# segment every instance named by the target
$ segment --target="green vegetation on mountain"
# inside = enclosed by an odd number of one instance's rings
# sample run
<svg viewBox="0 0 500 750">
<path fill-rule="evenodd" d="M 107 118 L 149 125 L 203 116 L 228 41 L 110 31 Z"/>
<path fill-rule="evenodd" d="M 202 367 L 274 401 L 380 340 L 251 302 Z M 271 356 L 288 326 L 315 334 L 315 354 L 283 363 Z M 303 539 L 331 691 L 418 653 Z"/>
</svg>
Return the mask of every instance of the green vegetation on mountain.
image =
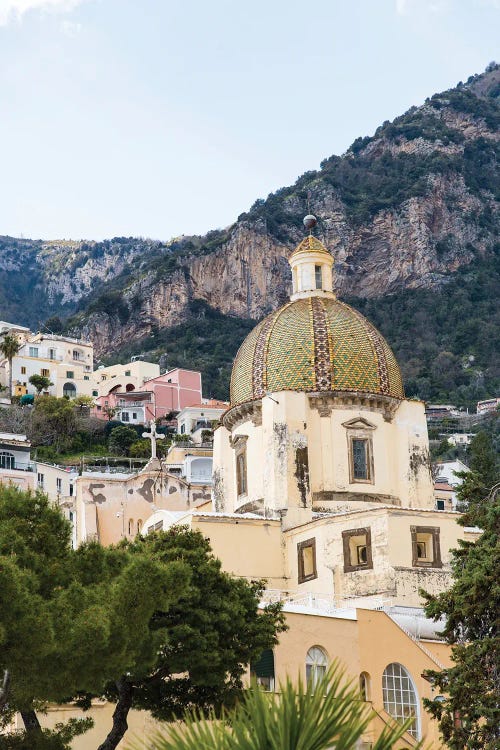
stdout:
<svg viewBox="0 0 500 750">
<path fill-rule="evenodd" d="M 129 361 L 130 356 L 139 352 L 145 352 L 147 360 L 156 361 L 165 353 L 167 368 L 180 367 L 202 371 L 204 392 L 206 396 L 221 399 L 229 399 L 229 382 L 233 359 L 242 341 L 254 326 L 257 321 L 227 316 L 212 308 L 202 301 L 194 299 L 190 306 L 188 322 L 166 329 L 153 329 L 150 336 L 133 342 L 106 359 L 106 364 Z"/>
<path fill-rule="evenodd" d="M 382 332 L 392 346 L 402 369 L 407 396 L 416 396 L 426 401 L 452 403 L 462 407 L 474 408 L 477 401 L 500 393 L 500 368 L 498 338 L 500 327 L 500 309 L 498 303 L 500 284 L 500 256 L 498 252 L 493 258 L 476 261 L 450 277 L 449 282 L 436 289 L 415 289 L 378 299 L 354 299 L 348 300 Z"/>
</svg>

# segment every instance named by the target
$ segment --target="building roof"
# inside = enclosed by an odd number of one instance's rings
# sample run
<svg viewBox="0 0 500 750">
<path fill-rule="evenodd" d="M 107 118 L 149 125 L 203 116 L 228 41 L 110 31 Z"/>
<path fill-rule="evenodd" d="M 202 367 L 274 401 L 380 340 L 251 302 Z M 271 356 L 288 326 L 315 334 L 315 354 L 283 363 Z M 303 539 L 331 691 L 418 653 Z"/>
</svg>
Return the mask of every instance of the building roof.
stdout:
<svg viewBox="0 0 500 750">
<path fill-rule="evenodd" d="M 447 482 L 435 482 L 434 484 L 434 488 L 435 490 L 448 491 L 453 492 L 454 488 Z"/>
<path fill-rule="evenodd" d="M 233 367 L 231 381 L 231 406 L 265 396 L 267 391 L 274 392 L 286 390 L 304 392 L 333 391 L 358 391 L 404 398 L 404 394 L 400 370 L 394 355 L 384 338 L 363 316 L 348 305 L 334 298 L 311 297 L 291 301 L 268 316 L 255 327 L 246 338 L 238 351 Z"/>
</svg>

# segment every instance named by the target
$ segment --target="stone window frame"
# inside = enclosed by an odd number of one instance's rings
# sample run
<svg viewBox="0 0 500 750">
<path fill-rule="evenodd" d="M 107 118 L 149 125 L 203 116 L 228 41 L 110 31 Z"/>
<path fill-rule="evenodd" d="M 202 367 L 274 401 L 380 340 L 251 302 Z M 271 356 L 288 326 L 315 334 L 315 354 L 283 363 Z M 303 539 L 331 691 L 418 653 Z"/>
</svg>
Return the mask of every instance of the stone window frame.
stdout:
<svg viewBox="0 0 500 750">
<path fill-rule="evenodd" d="M 358 418 L 345 422 L 342 426 L 346 429 L 348 446 L 349 484 L 375 484 L 374 471 L 373 442 L 373 431 L 377 428 L 366 420 L 362 418 Z M 362 440 L 366 441 L 367 465 L 368 475 L 367 479 L 355 478 L 354 475 L 353 440 Z"/>
<path fill-rule="evenodd" d="M 440 546 L 440 527 L 422 526 L 411 526 L 412 558 L 412 567 L 425 568 L 443 568 Z M 418 557 L 418 551 L 417 547 L 418 541 L 418 534 L 428 534 L 432 542 L 432 560 L 426 561 Z"/>
<path fill-rule="evenodd" d="M 360 528 L 345 530 L 342 532 L 342 536 L 344 563 L 344 573 L 373 569 L 373 561 L 372 548 L 371 531 L 371 527 L 360 527 Z M 366 538 L 367 562 L 363 564 L 353 564 L 351 560 L 350 547 L 350 539 L 354 536 L 362 536 L 363 534 Z"/>
<path fill-rule="evenodd" d="M 316 537 L 297 543 L 298 574 L 298 583 L 301 584 L 317 578 L 318 577 L 317 570 L 316 543 Z M 307 548 L 312 548 L 313 552 L 313 573 L 305 576 L 304 567 L 303 551 Z"/>
<path fill-rule="evenodd" d="M 237 499 L 246 497 L 248 494 L 248 476 L 247 453 L 246 444 L 249 436 L 237 435 L 231 442 L 232 446 L 235 450 L 235 468 L 236 490 Z M 241 471 L 240 467 L 243 462 L 243 471 Z M 242 482 L 242 478 L 245 480 Z"/>
</svg>

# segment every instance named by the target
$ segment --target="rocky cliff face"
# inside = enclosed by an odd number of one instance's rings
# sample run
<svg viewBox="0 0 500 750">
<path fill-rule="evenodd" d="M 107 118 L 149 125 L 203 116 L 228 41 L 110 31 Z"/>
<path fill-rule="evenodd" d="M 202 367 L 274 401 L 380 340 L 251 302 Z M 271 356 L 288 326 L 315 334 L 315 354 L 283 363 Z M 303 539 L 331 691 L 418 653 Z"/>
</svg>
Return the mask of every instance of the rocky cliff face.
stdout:
<svg viewBox="0 0 500 750">
<path fill-rule="evenodd" d="M 358 139 L 345 155 L 324 160 L 319 171 L 305 174 L 292 186 L 259 201 L 229 229 L 202 237 L 186 237 L 167 243 L 120 238 L 104 243 L 50 243 L 19 241 L 17 256 L 8 238 L 0 238 L 0 273 L 35 275 L 40 298 L 31 318 L 17 316 L 17 321 L 33 323 L 34 314 L 81 311 L 71 320 L 72 330 L 94 339 L 97 354 L 108 353 L 159 328 L 171 327 L 188 319 L 191 300 L 202 300 L 227 315 L 257 319 L 284 302 L 291 288 L 287 257 L 303 235 L 301 220 L 309 208 L 318 218 L 318 233 L 335 257 L 336 288 L 341 296 L 375 297 L 408 289 L 441 285 L 460 267 L 493 252 L 497 239 L 499 186 L 494 157 L 498 154 L 500 69 L 496 66 L 455 89 L 432 97 L 423 105 L 380 127 L 372 138 Z M 0 318 L 10 315 L 0 309 Z"/>
</svg>

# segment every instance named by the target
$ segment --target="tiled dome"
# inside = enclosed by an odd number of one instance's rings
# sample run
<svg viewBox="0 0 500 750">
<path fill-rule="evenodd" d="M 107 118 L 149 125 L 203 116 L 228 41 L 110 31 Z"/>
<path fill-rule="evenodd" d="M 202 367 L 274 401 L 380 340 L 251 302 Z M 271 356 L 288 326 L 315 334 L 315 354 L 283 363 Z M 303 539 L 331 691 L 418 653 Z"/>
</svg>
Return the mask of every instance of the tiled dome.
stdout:
<svg viewBox="0 0 500 750">
<path fill-rule="evenodd" d="M 384 338 L 360 313 L 333 297 L 311 296 L 289 302 L 268 316 L 253 329 L 241 345 L 234 362 L 231 380 L 231 402 L 233 406 L 250 400 L 262 398 L 267 391 L 274 392 L 286 390 L 302 392 L 339 391 L 358 391 L 373 394 L 380 394 L 402 399 L 404 394 L 400 370 L 394 355 Z"/>
</svg>

